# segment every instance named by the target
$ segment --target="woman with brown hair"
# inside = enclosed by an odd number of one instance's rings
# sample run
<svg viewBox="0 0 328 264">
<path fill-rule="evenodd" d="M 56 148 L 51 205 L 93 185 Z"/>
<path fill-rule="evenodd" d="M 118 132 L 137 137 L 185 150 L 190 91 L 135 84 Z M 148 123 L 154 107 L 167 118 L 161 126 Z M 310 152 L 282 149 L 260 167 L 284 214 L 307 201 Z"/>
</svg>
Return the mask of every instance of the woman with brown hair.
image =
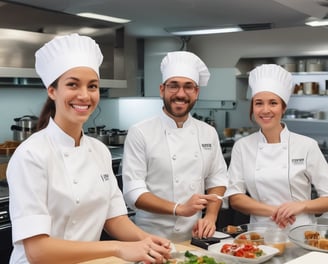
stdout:
<svg viewBox="0 0 328 264">
<path fill-rule="evenodd" d="M 169 241 L 142 231 L 128 218 L 126 206 L 111 167 L 111 155 L 107 147 L 96 139 L 83 134 L 83 125 L 99 104 L 99 70 L 103 57 L 97 43 L 89 37 L 73 34 L 57 37 L 47 43 L 36 52 L 36 70 L 47 89 L 48 98 L 40 117 L 39 131 L 33 134 L 18 147 L 10 160 L 7 171 L 10 193 L 10 213 L 12 225 L 14 249 L 9 263 L 76 263 L 98 258 L 114 256 L 130 261 L 142 261 L 160 263 L 169 256 Z M 103 228 L 113 237 L 119 240 L 99 241 Z"/>
</svg>

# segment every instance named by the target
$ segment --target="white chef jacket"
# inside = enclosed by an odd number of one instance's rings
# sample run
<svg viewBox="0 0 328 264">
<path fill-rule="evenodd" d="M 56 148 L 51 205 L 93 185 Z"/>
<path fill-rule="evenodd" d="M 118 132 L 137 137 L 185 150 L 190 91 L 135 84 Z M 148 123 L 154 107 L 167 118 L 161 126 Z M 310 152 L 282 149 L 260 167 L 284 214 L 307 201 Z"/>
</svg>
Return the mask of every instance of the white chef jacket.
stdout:
<svg viewBox="0 0 328 264">
<path fill-rule="evenodd" d="M 248 192 L 251 197 L 261 202 L 276 206 L 289 201 L 302 201 L 311 199 L 311 183 L 315 186 L 319 196 L 328 196 L 328 165 L 317 143 L 314 139 L 305 136 L 290 132 L 285 124 L 285 126 L 280 135 L 281 142 L 274 144 L 268 144 L 265 137 L 260 131 L 238 140 L 233 146 L 230 165 L 228 171 L 229 185 L 225 195 L 228 196 L 235 194 Z M 296 221 L 291 227 L 307 224 L 312 224 L 316 221 L 314 215 L 306 214 L 301 214 L 296 216 Z M 268 217 L 251 215 L 250 222 L 267 221 L 273 221 Z"/>
<path fill-rule="evenodd" d="M 12 225 L 12 236 L 14 247 L 10 263 L 28 263 L 26 258 L 22 240 L 40 234 L 47 234 L 53 237 L 69 240 L 92 241 L 99 240 L 106 219 L 126 214 L 127 210 L 111 166 L 111 155 L 107 147 L 97 139 L 84 135 L 81 139 L 80 146 L 76 147 L 73 139 L 65 133 L 50 119 L 49 125 L 44 129 L 33 134 L 18 147 L 9 161 L 7 173 L 10 195 L 10 214 Z"/>
<path fill-rule="evenodd" d="M 216 130 L 206 123 L 193 118 L 189 115 L 182 128 L 177 128 L 175 121 L 163 113 L 161 115 L 138 123 L 130 128 L 124 144 L 123 165 L 123 194 L 128 205 L 136 210 L 135 220 L 136 224 L 146 231 L 176 241 L 190 240 L 192 227 L 201 216 L 201 212 L 191 217 L 179 217 L 171 215 L 162 215 L 136 209 L 135 203 L 139 196 L 146 192 L 151 192 L 160 197 L 176 203 L 185 203 L 194 193 L 202 193 L 209 188 L 227 185 L 226 164 L 222 154 Z"/>
</svg>

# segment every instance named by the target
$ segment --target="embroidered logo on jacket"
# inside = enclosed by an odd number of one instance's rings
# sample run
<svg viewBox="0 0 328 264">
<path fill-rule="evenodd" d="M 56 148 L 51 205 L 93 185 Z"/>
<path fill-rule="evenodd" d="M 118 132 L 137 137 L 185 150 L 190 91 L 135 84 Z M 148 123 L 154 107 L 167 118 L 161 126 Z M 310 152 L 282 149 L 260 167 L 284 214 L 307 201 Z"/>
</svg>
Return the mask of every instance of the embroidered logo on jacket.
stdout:
<svg viewBox="0 0 328 264">
<path fill-rule="evenodd" d="M 292 159 L 292 164 L 295 165 L 300 165 L 304 164 L 304 158 L 299 158 L 301 159 Z"/>
<path fill-rule="evenodd" d="M 109 180 L 109 175 L 107 174 L 102 174 L 100 175 L 102 179 L 104 182 Z"/>
<path fill-rule="evenodd" d="M 205 143 L 201 144 L 202 148 L 205 149 L 210 150 L 212 148 L 212 144 L 208 143 Z"/>
</svg>

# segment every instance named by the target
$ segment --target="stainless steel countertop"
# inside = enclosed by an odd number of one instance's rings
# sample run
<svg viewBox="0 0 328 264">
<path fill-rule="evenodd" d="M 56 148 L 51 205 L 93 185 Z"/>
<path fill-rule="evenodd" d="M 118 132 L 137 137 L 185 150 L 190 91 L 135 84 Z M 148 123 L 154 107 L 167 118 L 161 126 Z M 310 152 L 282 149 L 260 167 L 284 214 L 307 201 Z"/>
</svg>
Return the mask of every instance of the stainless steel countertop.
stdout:
<svg viewBox="0 0 328 264">
<path fill-rule="evenodd" d="M 311 251 L 304 249 L 292 243 L 289 243 L 287 246 L 285 251 L 283 255 L 279 256 L 276 256 L 269 260 L 270 261 L 264 262 L 267 264 L 283 264 L 296 258 L 311 252 Z"/>
</svg>

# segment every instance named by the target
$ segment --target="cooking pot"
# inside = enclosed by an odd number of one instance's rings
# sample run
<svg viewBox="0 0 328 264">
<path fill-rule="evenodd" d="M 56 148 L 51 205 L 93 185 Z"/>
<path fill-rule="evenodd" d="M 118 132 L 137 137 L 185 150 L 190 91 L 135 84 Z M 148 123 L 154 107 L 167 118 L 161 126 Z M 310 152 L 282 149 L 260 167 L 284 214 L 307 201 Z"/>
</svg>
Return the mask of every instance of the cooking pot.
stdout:
<svg viewBox="0 0 328 264">
<path fill-rule="evenodd" d="M 102 130 L 99 130 L 97 135 L 96 138 L 103 142 L 106 145 L 111 145 L 111 143 L 112 133 L 108 130 L 100 129 Z"/>
<path fill-rule="evenodd" d="M 30 115 L 26 115 L 21 117 L 15 118 L 14 117 L 14 121 L 17 123 L 15 125 L 20 127 L 23 128 L 36 129 L 36 128 L 38 121 L 38 117 Z"/>
<path fill-rule="evenodd" d="M 13 140 L 21 142 L 28 138 L 29 136 L 33 134 L 34 130 L 30 128 L 24 128 L 20 126 L 14 125 L 13 126 L 12 124 L 11 129 L 13 132 Z"/>
<path fill-rule="evenodd" d="M 125 130 L 114 129 L 110 130 L 112 133 L 112 143 L 110 144 L 115 145 L 123 145 L 127 134 L 127 131 Z"/>
</svg>

